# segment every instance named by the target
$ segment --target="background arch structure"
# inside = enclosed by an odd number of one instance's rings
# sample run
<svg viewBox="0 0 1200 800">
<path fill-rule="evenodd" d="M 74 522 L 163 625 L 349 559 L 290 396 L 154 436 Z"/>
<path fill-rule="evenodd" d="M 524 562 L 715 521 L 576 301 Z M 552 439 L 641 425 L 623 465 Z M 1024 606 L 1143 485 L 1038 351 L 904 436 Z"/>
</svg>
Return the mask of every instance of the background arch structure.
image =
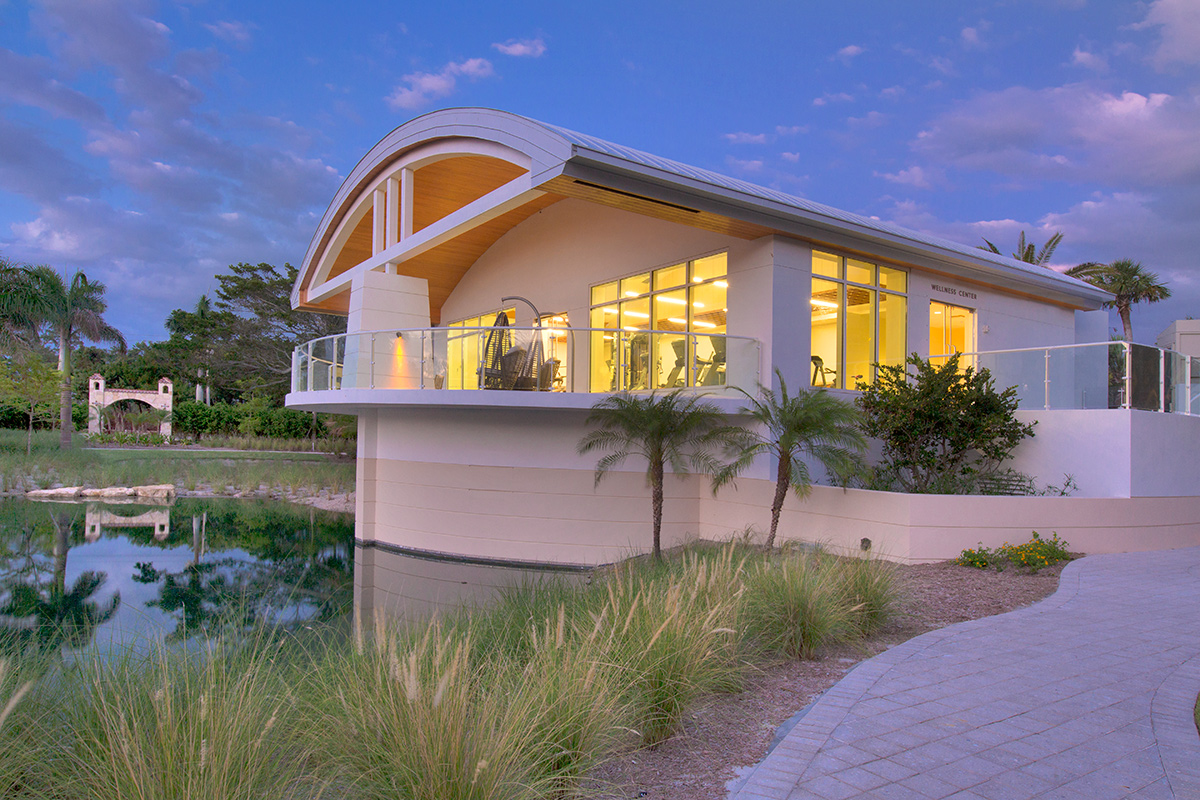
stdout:
<svg viewBox="0 0 1200 800">
<path fill-rule="evenodd" d="M 126 400 L 135 400 L 146 404 L 155 409 L 166 411 L 166 416 L 159 427 L 159 434 L 169 438 L 172 433 L 171 413 L 173 409 L 173 383 L 169 378 L 163 377 L 159 379 L 156 389 L 146 390 L 124 389 L 107 389 L 104 377 L 99 374 L 93 374 L 89 379 L 88 414 L 88 434 L 99 434 L 101 412 L 110 405 Z"/>
</svg>

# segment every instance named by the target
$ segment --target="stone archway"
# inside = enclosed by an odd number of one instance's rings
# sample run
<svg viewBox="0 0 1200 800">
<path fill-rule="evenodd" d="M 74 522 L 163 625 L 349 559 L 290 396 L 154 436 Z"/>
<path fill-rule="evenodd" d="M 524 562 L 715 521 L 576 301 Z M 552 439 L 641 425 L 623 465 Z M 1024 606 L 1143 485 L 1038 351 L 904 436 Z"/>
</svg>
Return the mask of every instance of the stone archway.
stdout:
<svg viewBox="0 0 1200 800">
<path fill-rule="evenodd" d="M 173 407 L 173 382 L 167 377 L 159 378 L 157 390 L 107 389 L 104 377 L 99 374 L 94 374 L 89 378 L 88 421 L 88 432 L 94 434 L 100 433 L 100 412 L 105 408 L 115 403 L 126 400 L 134 400 L 144 403 L 152 408 L 165 411 L 167 415 L 159 427 L 159 433 L 166 437 L 170 437 L 172 433 L 171 414 Z"/>
</svg>

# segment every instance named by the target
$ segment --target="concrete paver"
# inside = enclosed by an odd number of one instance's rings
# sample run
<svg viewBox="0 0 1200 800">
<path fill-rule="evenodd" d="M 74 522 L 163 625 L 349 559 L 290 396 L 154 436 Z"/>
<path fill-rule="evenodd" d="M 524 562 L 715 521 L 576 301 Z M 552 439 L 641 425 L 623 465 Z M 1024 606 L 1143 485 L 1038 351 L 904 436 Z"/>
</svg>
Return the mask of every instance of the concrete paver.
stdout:
<svg viewBox="0 0 1200 800">
<path fill-rule="evenodd" d="M 1200 739 L 1193 720 L 1193 706 L 1200 688 L 1200 547 L 1175 550 L 1086 557 L 1065 567 L 1058 592 L 1035 606 L 998 616 L 962 623 L 917 637 L 857 666 L 813 705 L 768 757 L 730 794 L 733 800 L 764 798 L 851 800 L 858 798 L 934 800 L 1018 800 L 1022 798 L 1200 800 Z"/>
</svg>

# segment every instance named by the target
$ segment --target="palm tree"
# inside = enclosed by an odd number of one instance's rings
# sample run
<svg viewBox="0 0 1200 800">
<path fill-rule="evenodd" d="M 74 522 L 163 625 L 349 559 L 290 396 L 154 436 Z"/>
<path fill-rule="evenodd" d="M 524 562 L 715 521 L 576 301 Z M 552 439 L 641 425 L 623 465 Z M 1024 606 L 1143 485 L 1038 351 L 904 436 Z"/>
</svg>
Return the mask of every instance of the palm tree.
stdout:
<svg viewBox="0 0 1200 800">
<path fill-rule="evenodd" d="M 746 434 L 745 429 L 726 424 L 724 416 L 716 406 L 682 390 L 675 390 L 665 395 L 650 394 L 639 396 L 624 392 L 608 396 L 595 404 L 586 422 L 599 428 L 588 433 L 580 440 L 577 449 L 580 454 L 598 451 L 610 451 L 596 463 L 595 482 L 597 486 L 605 475 L 631 455 L 639 456 L 647 461 L 646 477 L 652 493 L 653 553 L 655 560 L 661 560 L 661 530 L 665 468 L 669 465 L 675 474 L 686 474 L 691 466 L 699 472 L 715 475 L 722 466 L 715 453 L 719 450 L 731 450 L 739 446 Z"/>
<path fill-rule="evenodd" d="M 1121 259 L 1107 264 L 1089 262 L 1067 269 L 1066 274 L 1086 281 L 1113 294 L 1114 299 L 1103 304 L 1105 308 L 1116 308 L 1123 324 L 1125 341 L 1132 341 L 1131 305 L 1141 302 L 1157 302 L 1171 297 L 1171 289 L 1159 280 L 1157 275 L 1145 269 L 1143 265 L 1130 259 Z"/>
<path fill-rule="evenodd" d="M 89 280 L 83 272 L 77 271 L 68 285 L 62 276 L 49 266 L 41 265 L 24 269 L 25 285 L 21 300 L 22 312 L 39 324 L 46 326 L 57 341 L 59 369 L 62 374 L 60 397 L 60 448 L 69 449 L 72 445 L 71 354 L 74 343 L 81 339 L 97 342 L 112 342 L 125 349 L 125 341 L 120 331 L 108 324 L 103 318 L 107 305 L 103 298 L 106 288 L 103 283 Z"/>
<path fill-rule="evenodd" d="M 1013 253 L 1011 257 L 1017 260 L 1041 266 L 1048 266 L 1050 259 L 1057 247 L 1061 243 L 1063 236 L 1062 232 L 1056 232 L 1049 238 L 1044 246 L 1039 251 L 1033 241 L 1027 242 L 1023 229 L 1019 236 L 1017 251 Z M 978 247 L 999 255 L 1003 255 L 996 245 L 984 238 L 987 247 Z"/>
<path fill-rule="evenodd" d="M 854 406 L 829 394 L 826 390 L 801 391 L 795 396 L 790 396 L 782 373 L 776 369 L 779 386 L 778 392 L 759 383 L 757 398 L 738 388 L 750 401 L 741 411 L 750 416 L 762 429 L 748 431 L 747 444 L 737 459 L 718 473 L 715 487 L 730 482 L 755 458 L 768 453 L 777 460 L 776 487 L 771 509 L 771 525 L 766 547 L 771 550 L 775 540 L 782 508 L 789 486 L 801 500 L 811 492 L 811 476 L 806 456 L 818 461 L 831 471 L 844 474 L 857 463 L 866 446 L 866 439 L 859 428 L 860 414 Z"/>
</svg>

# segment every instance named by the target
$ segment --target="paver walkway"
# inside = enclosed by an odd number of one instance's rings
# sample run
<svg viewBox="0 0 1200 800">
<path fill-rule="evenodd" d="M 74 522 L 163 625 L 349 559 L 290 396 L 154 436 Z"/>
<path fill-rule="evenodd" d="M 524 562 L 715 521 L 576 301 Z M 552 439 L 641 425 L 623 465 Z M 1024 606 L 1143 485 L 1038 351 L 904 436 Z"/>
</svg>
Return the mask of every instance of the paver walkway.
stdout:
<svg viewBox="0 0 1200 800">
<path fill-rule="evenodd" d="M 1089 557 L 1066 566 L 1057 593 L 1034 606 L 999 616 L 963 623 L 917 637 L 859 665 L 822 696 L 732 796 L 738 800 L 905 798 L 1106 800 L 1116 798 L 1200 800 L 1200 740 L 1193 719 L 1193 706 L 1200 688 L 1200 547 L 1177 550 Z"/>
</svg>

